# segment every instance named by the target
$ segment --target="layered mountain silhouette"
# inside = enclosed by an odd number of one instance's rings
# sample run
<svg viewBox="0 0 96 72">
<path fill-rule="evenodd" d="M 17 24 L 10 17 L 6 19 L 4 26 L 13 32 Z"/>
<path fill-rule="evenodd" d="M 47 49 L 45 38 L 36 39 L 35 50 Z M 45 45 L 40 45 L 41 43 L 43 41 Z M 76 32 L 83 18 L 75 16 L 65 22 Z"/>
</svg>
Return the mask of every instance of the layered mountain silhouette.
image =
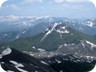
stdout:
<svg viewBox="0 0 96 72">
<path fill-rule="evenodd" d="M 36 35 L 40 33 L 45 29 L 51 25 L 53 25 L 53 23 L 60 22 L 63 24 L 65 24 L 70 27 L 77 30 L 89 35 L 96 35 L 96 20 L 95 18 L 87 19 L 82 19 L 84 20 L 80 19 L 70 19 L 62 17 L 51 17 L 49 16 L 45 17 L 47 16 L 43 17 L 42 16 L 40 17 L 23 17 L 11 15 L 9 16 L 0 16 L 0 28 L 1 26 L 0 31 L 0 42 L 8 42 L 21 38 L 27 37 L 31 37 Z"/>
<path fill-rule="evenodd" d="M 13 48 L 15 48 L 22 51 L 33 51 L 38 52 L 38 50 L 43 49 L 43 51 L 54 51 L 54 52 L 66 54 L 66 53 L 69 54 L 85 55 L 94 56 L 96 55 L 96 40 L 93 38 L 81 32 L 71 28 L 65 25 L 60 22 L 59 23 L 55 23 L 51 26 L 49 27 L 45 30 L 37 35 L 33 36 L 35 37 L 30 37 L 18 39 L 7 44 L 7 46 L 9 46 Z"/>
</svg>

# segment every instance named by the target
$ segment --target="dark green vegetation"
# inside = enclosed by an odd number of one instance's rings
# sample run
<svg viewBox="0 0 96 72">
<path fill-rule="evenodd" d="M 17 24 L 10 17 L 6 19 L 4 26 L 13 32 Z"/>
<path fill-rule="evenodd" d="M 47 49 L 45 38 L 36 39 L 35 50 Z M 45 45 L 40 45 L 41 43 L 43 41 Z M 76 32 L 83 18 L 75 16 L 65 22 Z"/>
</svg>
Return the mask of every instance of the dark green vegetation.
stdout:
<svg viewBox="0 0 96 72">
<path fill-rule="evenodd" d="M 82 56 L 96 56 L 96 47 L 92 45 L 95 45 L 96 43 L 96 39 L 91 36 L 88 35 L 76 30 L 69 27 L 61 23 L 62 24 L 58 23 L 57 22 L 57 26 L 56 23 L 51 27 L 49 27 L 48 30 L 46 30 L 32 37 L 28 37 L 22 38 L 12 41 L 8 43 L 1 43 L 0 46 L 1 48 L 0 49 L 2 50 L 6 48 L 7 47 L 11 47 L 21 51 L 32 52 L 41 52 L 42 54 L 42 51 L 39 50 L 43 49 L 44 52 L 45 49 L 45 55 L 47 51 L 48 52 L 53 51 L 53 53 L 64 54 L 74 54 Z M 59 33 L 63 31 L 65 33 Z M 56 24 L 56 27 L 53 26 L 55 26 Z"/>
<path fill-rule="evenodd" d="M 54 31 L 50 34 L 43 40 L 42 39 L 44 36 L 46 32 L 45 33 L 41 33 L 33 37 L 25 38 L 18 39 L 9 43 L 8 46 L 11 47 L 15 48 L 22 51 L 22 50 L 24 51 L 28 50 L 26 51 L 34 51 L 36 50 L 31 47 L 35 46 L 37 48 L 42 48 L 48 51 L 53 51 L 57 49 L 58 49 L 59 45 L 66 44 L 64 43 L 68 44 L 72 44 L 71 43 L 77 44 L 80 43 L 81 40 L 87 40 L 94 43 L 96 42 L 93 38 L 90 37 L 92 36 L 89 36 L 81 32 L 68 27 L 67 30 L 71 32 L 67 34 L 66 33 L 62 34 L 62 38 L 60 37 L 60 33 L 59 33 L 55 31 Z"/>
<path fill-rule="evenodd" d="M 2 42 L 6 43 L 12 41 L 16 39 L 16 35 L 19 35 L 17 34 L 21 32 L 19 31 L 9 31 L 11 32 L 6 32 L 0 33 L 0 44 Z"/>
<path fill-rule="evenodd" d="M 95 65 L 95 61 L 94 60 L 86 57 L 86 59 L 82 57 L 87 56 L 96 56 L 96 48 L 92 47 L 93 46 L 91 45 L 96 43 L 96 39 L 79 31 L 76 30 L 69 27 L 64 26 L 64 25 L 59 24 L 54 28 L 49 28 L 49 30 L 42 32 L 32 37 L 21 38 L 10 42 L 11 43 L 0 43 L 1 50 L 5 49 L 7 47 L 14 48 L 16 49 L 14 49 L 12 49 L 12 53 L 8 55 L 2 56 L 4 57 L 0 60 L 6 63 L 2 64 L 3 68 L 6 70 L 11 70 L 19 72 L 12 63 L 10 65 L 10 60 L 11 60 L 15 61 L 24 65 L 24 67 L 23 69 L 28 71 L 31 72 L 36 72 L 34 71 L 38 70 L 38 72 L 70 72 L 87 72 L 91 70 Z M 43 49 L 45 50 L 44 52 L 52 51 L 53 56 L 55 53 L 61 55 L 54 56 L 50 58 L 38 59 L 35 58 L 25 54 L 18 51 L 16 51 L 18 50 L 23 51 L 32 51 L 37 53 L 38 55 L 39 49 Z M 65 33 L 61 33 L 57 31 L 59 30 L 60 31 L 66 32 Z M 44 61 L 43 64 L 40 62 L 41 60 Z M 79 57 L 77 57 L 73 55 L 77 55 Z M 39 53 L 43 54 L 42 51 Z M 48 31 L 50 31 L 49 35 L 48 32 Z M 66 31 L 69 31 L 67 34 Z M 66 54 L 67 55 L 62 55 L 62 54 Z M 89 43 L 85 42 L 88 41 Z M 37 65 L 38 67 L 38 68 L 36 67 Z M 45 65 L 48 64 L 50 65 Z M 39 28 L 38 26 L 37 28 Z M 35 34 L 35 31 L 34 32 Z M 69 54 L 71 55 L 68 55 Z"/>
</svg>

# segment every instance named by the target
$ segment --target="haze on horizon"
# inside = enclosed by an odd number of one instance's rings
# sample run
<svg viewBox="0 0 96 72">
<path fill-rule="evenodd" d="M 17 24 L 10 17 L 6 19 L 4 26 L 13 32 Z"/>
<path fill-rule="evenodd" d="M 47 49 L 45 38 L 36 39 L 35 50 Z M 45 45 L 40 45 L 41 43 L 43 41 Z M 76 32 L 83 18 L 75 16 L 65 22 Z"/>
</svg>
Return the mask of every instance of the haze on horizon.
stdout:
<svg viewBox="0 0 96 72">
<path fill-rule="evenodd" d="M 7 1 L 1 6 L 0 11 L 0 16 L 12 15 L 21 16 L 49 16 L 60 17 L 75 18 L 95 18 L 96 16 L 96 10 L 95 5 L 91 4 L 93 3 L 88 0 L 9 0 Z"/>
</svg>

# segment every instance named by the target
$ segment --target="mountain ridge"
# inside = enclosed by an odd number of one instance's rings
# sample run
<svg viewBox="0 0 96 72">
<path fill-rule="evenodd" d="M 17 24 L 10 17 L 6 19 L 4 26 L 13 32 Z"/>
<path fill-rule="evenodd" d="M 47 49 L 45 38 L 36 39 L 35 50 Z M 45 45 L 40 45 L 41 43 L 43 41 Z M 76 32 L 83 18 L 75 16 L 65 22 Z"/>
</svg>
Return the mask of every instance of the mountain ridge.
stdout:
<svg viewBox="0 0 96 72">
<path fill-rule="evenodd" d="M 48 29 L 39 34 L 33 37 L 25 38 L 18 39 L 9 43 L 9 44 L 6 45 L 10 47 L 16 48 L 22 51 L 37 51 L 38 53 L 38 49 L 43 49 L 43 51 L 54 51 L 58 53 L 67 53 L 65 52 L 69 53 L 83 55 L 83 54 L 86 55 L 90 55 L 94 56 L 95 55 L 96 47 L 95 48 L 96 44 L 95 45 L 96 41 L 95 42 L 94 38 L 92 38 L 89 36 L 83 33 L 78 31 L 66 26 L 67 25 L 64 25 L 60 23 L 55 23 L 54 25 L 48 28 L 46 28 Z"/>
<path fill-rule="evenodd" d="M 46 72 L 44 71 L 49 72 L 63 72 L 61 71 L 66 72 L 78 72 L 76 71 L 81 72 L 87 72 L 93 69 L 95 65 L 96 61 L 96 60 L 88 58 L 84 57 L 86 58 L 80 57 L 75 56 L 77 55 L 69 55 L 71 54 L 67 55 L 68 54 L 64 55 L 57 55 L 52 57 L 39 59 L 34 57 L 21 52 L 15 49 L 11 48 L 8 48 L 4 50 L 0 55 L 1 56 L 2 54 L 2 57 L 0 57 L 0 61 L 1 65 L 2 66 L 4 70 L 9 71 L 23 72 L 21 71 L 26 72 L 37 72 L 35 71 L 42 72 Z"/>
</svg>

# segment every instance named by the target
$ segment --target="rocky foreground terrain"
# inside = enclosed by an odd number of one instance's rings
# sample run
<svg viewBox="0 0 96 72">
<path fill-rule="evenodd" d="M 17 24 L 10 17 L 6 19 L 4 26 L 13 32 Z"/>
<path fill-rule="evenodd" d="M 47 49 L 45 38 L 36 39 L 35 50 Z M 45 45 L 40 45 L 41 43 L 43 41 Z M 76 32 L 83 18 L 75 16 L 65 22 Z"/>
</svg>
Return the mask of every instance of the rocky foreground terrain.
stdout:
<svg viewBox="0 0 96 72">
<path fill-rule="evenodd" d="M 33 56 L 31 56 L 25 53 L 23 53 L 15 49 L 11 48 L 8 48 L 4 50 L 0 55 L 0 63 L 3 69 L 7 71 L 8 72 L 88 72 L 92 70 L 94 68 L 96 61 L 94 58 L 90 57 L 81 57 L 74 55 L 67 54 L 65 55 L 55 55 L 51 57 L 40 58 L 36 58 Z"/>
</svg>

